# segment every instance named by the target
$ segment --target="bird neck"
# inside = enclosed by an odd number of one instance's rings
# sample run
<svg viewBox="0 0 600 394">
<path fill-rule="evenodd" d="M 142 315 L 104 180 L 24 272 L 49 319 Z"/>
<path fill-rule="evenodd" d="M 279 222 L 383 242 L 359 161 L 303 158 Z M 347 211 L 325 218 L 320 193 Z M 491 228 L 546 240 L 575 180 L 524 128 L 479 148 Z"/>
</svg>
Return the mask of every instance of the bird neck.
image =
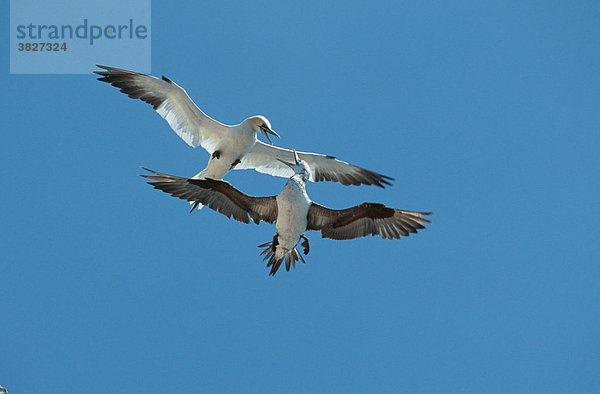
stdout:
<svg viewBox="0 0 600 394">
<path fill-rule="evenodd" d="M 295 174 L 290 178 L 289 182 L 291 182 L 295 184 L 301 188 L 301 189 L 305 189 L 306 181 L 306 179 L 300 174 Z"/>
</svg>

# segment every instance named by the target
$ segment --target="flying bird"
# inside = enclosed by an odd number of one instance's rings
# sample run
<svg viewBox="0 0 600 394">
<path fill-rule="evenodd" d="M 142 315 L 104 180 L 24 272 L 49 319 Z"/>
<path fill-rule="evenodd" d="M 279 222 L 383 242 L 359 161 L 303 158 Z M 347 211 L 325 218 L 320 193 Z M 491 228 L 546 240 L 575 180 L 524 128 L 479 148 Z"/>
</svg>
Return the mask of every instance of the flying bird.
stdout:
<svg viewBox="0 0 600 394">
<path fill-rule="evenodd" d="M 255 197 L 244 194 L 225 181 L 209 179 L 190 179 L 165 174 L 143 168 L 155 175 L 141 175 L 152 180 L 149 184 L 173 196 L 193 203 L 192 212 L 196 204 L 202 204 L 228 217 L 247 224 L 252 220 L 258 224 L 261 220 L 270 223 L 276 222 L 276 234 L 271 241 L 258 246 L 265 248 L 261 254 L 268 260 L 267 267 L 271 267 L 270 274 L 274 276 L 284 260 L 287 272 L 299 260 L 305 263 L 304 259 L 295 246 L 303 239 L 304 255 L 309 253 L 309 241 L 303 234 L 310 229 L 320 231 L 322 237 L 340 240 L 378 235 L 385 239 L 395 239 L 415 233 L 430 221 L 423 217 L 432 213 L 417 212 L 395 209 L 376 203 L 365 203 L 351 208 L 340 210 L 330 209 L 311 201 L 307 194 L 305 186 L 311 175 L 310 166 L 293 151 L 294 163 L 279 160 L 295 172 L 277 196 Z"/>
<path fill-rule="evenodd" d="M 269 135 L 280 137 L 271 127 L 270 122 L 263 116 L 253 116 L 236 125 L 229 126 L 212 119 L 196 106 L 183 88 L 164 76 L 160 79 L 152 76 L 107 66 L 96 65 L 104 70 L 94 72 L 101 76 L 98 80 L 111 84 L 130 97 L 149 103 L 168 123 L 175 132 L 189 145 L 193 147 L 201 146 L 211 154 L 206 168 L 192 178 L 197 179 L 207 178 L 221 180 L 231 169 L 254 169 L 259 172 L 275 176 L 286 177 L 292 176 L 293 172 L 279 160 L 293 161 L 294 156 L 291 150 L 272 146 Z M 309 176 L 309 181 L 332 181 L 347 185 L 374 185 L 384 188 L 393 178 L 349 164 L 332 156 L 315 153 L 299 152 L 299 157 L 308 163 L 312 170 Z M 257 132 L 262 133 L 271 145 L 264 143 L 257 139 Z"/>
</svg>

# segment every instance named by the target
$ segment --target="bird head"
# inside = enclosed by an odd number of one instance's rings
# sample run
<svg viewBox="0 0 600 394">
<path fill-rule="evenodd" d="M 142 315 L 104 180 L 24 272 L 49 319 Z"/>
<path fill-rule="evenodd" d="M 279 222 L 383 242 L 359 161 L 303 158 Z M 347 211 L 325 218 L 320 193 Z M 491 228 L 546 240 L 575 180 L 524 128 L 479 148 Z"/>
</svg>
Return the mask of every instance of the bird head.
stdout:
<svg viewBox="0 0 600 394">
<path fill-rule="evenodd" d="M 288 166 L 293 170 L 296 175 L 300 175 L 304 182 L 308 181 L 310 177 L 310 167 L 306 161 L 300 159 L 296 151 L 293 150 L 294 159 L 295 163 L 288 162 L 284 160 L 277 158 L 277 160 L 284 164 Z"/>
<path fill-rule="evenodd" d="M 263 116 L 257 115 L 259 116 L 254 116 L 245 120 L 250 124 L 251 129 L 256 132 L 261 132 L 271 144 L 273 144 L 268 134 L 271 134 L 279 138 L 281 137 L 275 132 L 271 128 L 270 122 Z"/>
</svg>

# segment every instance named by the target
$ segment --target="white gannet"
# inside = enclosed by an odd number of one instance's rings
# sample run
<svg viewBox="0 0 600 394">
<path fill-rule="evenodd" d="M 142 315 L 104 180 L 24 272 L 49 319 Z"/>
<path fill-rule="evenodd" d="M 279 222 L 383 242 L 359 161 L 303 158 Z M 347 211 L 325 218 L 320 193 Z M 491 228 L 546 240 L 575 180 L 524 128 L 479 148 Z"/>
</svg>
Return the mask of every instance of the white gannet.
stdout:
<svg viewBox="0 0 600 394">
<path fill-rule="evenodd" d="M 261 132 L 271 144 L 269 134 L 279 137 L 272 129 L 268 120 L 263 116 L 255 116 L 248 118 L 238 125 L 230 126 L 221 123 L 209 117 L 195 105 L 183 88 L 164 76 L 160 79 L 144 74 L 106 66 L 96 65 L 106 71 L 94 71 L 100 76 L 99 81 L 107 82 L 132 98 L 142 100 L 152 105 L 157 112 L 166 120 L 171 127 L 187 144 L 193 147 L 200 145 L 209 152 L 210 157 L 206 168 L 195 176 L 196 179 L 209 178 L 219 180 L 232 169 L 252 169 L 274 176 L 289 177 L 293 175 L 293 171 L 278 160 L 294 161 L 294 156 L 291 150 L 277 147 L 259 141 L 256 137 L 257 132 Z M 308 163 L 312 170 L 308 179 L 315 182 L 322 181 L 334 181 L 346 185 L 375 185 L 383 188 L 390 184 L 391 178 L 341 161 L 332 156 L 305 152 L 298 152 L 300 158 Z"/>
<path fill-rule="evenodd" d="M 282 162 L 293 170 L 294 174 L 288 181 L 279 195 L 267 197 L 253 197 L 243 193 L 224 181 L 209 179 L 190 179 L 164 174 L 144 168 L 155 175 L 141 175 L 152 180 L 149 184 L 175 197 L 206 206 L 240 222 L 249 223 L 251 218 L 257 224 L 262 220 L 269 223 L 276 222 L 276 233 L 272 241 L 258 246 L 265 248 L 261 255 L 265 254 L 265 259 L 269 259 L 266 267 L 271 267 L 270 275 L 274 275 L 284 260 L 287 271 L 298 260 L 305 261 L 296 248 L 299 241 L 303 239 L 304 254 L 309 254 L 309 241 L 303 234 L 308 230 L 319 230 L 323 238 L 342 239 L 350 239 L 373 235 L 378 235 L 385 239 L 399 238 L 414 233 L 429 221 L 423 217 L 429 213 L 393 209 L 377 203 L 366 203 L 343 210 L 333 210 L 312 202 L 306 192 L 305 186 L 310 176 L 310 168 L 307 162 L 300 159 L 294 150 L 295 163 Z"/>
</svg>

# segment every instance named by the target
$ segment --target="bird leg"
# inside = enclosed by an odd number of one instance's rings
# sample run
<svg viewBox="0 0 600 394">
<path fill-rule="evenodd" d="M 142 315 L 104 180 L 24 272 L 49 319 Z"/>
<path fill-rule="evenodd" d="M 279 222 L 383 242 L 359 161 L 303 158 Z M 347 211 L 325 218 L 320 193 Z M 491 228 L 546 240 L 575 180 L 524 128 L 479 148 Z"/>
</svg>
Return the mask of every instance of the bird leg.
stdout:
<svg viewBox="0 0 600 394">
<path fill-rule="evenodd" d="M 216 150 L 212 153 L 211 158 L 212 159 L 216 159 L 214 158 L 218 159 L 220 158 L 221 152 L 218 150 Z"/>
<path fill-rule="evenodd" d="M 308 254 L 310 249 L 309 245 L 309 241 L 308 238 L 303 235 L 300 237 L 305 241 L 301 243 L 301 247 L 302 245 L 304 249 L 304 254 L 306 255 Z"/>
</svg>

